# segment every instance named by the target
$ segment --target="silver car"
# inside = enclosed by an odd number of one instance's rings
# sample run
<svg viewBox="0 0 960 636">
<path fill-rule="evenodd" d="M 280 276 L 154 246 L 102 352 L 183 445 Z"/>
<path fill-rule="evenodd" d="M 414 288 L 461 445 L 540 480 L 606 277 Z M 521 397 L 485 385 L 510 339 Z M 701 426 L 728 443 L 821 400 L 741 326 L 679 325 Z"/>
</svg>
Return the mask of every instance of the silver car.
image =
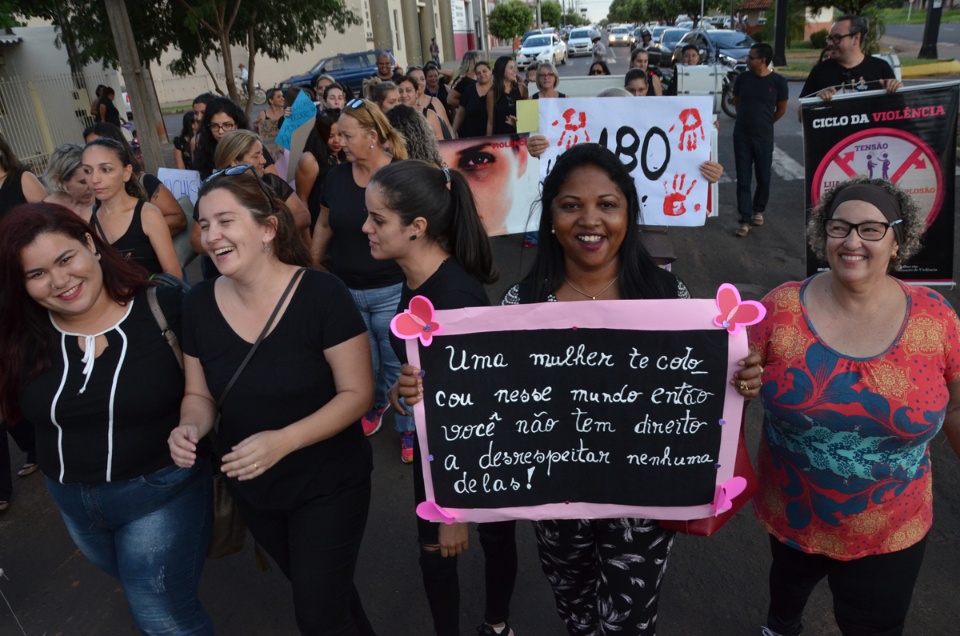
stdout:
<svg viewBox="0 0 960 636">
<path fill-rule="evenodd" d="M 569 56 L 574 57 L 580 55 L 591 55 L 593 50 L 593 38 L 601 36 L 598 30 L 587 28 L 579 28 L 572 31 L 567 43 Z"/>
</svg>

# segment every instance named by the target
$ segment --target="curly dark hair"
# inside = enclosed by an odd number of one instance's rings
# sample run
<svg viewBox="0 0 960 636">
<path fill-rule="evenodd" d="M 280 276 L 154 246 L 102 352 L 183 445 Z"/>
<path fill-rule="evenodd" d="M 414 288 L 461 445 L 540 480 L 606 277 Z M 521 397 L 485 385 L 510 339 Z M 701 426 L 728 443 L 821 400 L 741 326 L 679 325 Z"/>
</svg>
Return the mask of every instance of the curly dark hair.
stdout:
<svg viewBox="0 0 960 636">
<path fill-rule="evenodd" d="M 891 182 L 880 179 L 873 179 L 861 176 L 839 184 L 825 193 L 812 210 L 807 226 L 808 245 L 819 260 L 825 260 L 827 236 L 825 232 L 824 222 L 835 197 L 847 188 L 854 185 L 873 185 L 883 189 L 896 199 L 901 211 L 903 240 L 898 242 L 898 251 L 892 260 L 888 271 L 897 270 L 918 252 L 921 246 L 921 237 L 925 229 L 925 214 L 907 193 Z"/>
</svg>

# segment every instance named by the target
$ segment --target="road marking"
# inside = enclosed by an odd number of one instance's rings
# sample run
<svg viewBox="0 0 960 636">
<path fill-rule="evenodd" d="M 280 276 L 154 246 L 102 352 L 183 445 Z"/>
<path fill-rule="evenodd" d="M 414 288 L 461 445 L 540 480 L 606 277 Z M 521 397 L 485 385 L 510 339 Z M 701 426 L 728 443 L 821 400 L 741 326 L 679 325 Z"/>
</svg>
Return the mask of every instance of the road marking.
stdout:
<svg viewBox="0 0 960 636">
<path fill-rule="evenodd" d="M 786 181 L 797 180 L 803 180 L 805 177 L 805 171 L 803 165 L 794 160 L 785 152 L 775 145 L 773 151 L 773 161 L 772 166 L 773 172 Z"/>
</svg>

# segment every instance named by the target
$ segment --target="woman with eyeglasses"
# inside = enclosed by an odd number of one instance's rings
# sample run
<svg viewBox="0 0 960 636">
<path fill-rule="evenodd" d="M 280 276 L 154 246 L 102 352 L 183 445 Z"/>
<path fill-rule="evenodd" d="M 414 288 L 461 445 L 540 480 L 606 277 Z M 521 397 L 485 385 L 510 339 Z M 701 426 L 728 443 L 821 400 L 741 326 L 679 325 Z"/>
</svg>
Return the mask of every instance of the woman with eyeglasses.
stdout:
<svg viewBox="0 0 960 636">
<path fill-rule="evenodd" d="M 557 90 L 560 80 L 556 67 L 550 63 L 541 63 L 537 66 L 536 73 L 536 84 L 539 91 L 533 95 L 532 99 L 549 98 L 562 98 L 567 96 Z"/>
<path fill-rule="evenodd" d="M 208 103 L 201 123 L 195 153 L 195 169 L 199 171 L 201 178 L 206 179 L 216 170 L 216 164 L 215 157 L 217 145 L 224 135 L 234 130 L 241 129 L 250 130 L 249 122 L 242 108 L 227 97 L 218 97 Z M 273 157 L 265 151 L 266 171 L 276 175 Z"/>
<path fill-rule="evenodd" d="M 85 218 L 101 238 L 124 257 L 134 261 L 151 274 L 166 273 L 179 278 L 183 278 L 183 270 L 179 262 L 170 233 L 159 208 L 146 201 L 146 193 L 140 183 L 134 177 L 134 170 L 129 154 L 119 142 L 106 138 L 98 138 L 88 143 L 83 150 L 82 169 L 87 172 L 97 203 L 92 209 L 90 216 Z"/>
<path fill-rule="evenodd" d="M 177 634 L 212 635 L 215 629 L 196 596 L 211 530 L 211 474 L 205 459 L 186 469 L 173 465 L 165 439 L 177 425 L 185 379 L 150 307 L 147 273 L 133 261 L 124 258 L 100 238 L 100 234 L 69 209 L 52 203 L 34 203 L 15 208 L 0 223 L 0 351 L 0 409 L 11 422 L 28 422 L 35 428 L 37 460 L 49 491 L 76 546 L 93 564 L 119 582 L 137 630 L 146 635 Z M 155 288 L 157 303 L 170 329 L 179 336 L 181 293 L 176 288 Z"/>
<path fill-rule="evenodd" d="M 186 383 L 179 424 L 168 436 L 169 452 L 177 465 L 188 469 L 196 464 L 198 443 L 219 420 L 216 450 L 230 491 L 250 532 L 291 581 L 296 621 L 301 635 L 373 634 L 352 581 L 369 507 L 373 455 L 358 420 L 372 404 L 373 384 L 365 326 L 344 285 L 332 275 L 308 269 L 311 260 L 288 210 L 249 166 L 237 166 L 211 176 L 201 187 L 196 208 L 204 248 L 223 276 L 195 284 L 183 302 L 183 346 Z"/>
<path fill-rule="evenodd" d="M 320 196 L 320 214 L 313 233 L 312 258 L 314 266 L 327 269 L 345 283 L 367 326 L 376 388 L 373 407 L 362 419 L 364 434 L 371 435 L 380 429 L 383 414 L 389 406 L 387 392 L 399 374 L 399 363 L 390 343 L 390 322 L 398 305 L 403 279 L 402 270 L 392 261 L 379 261 L 370 256 L 369 243 L 361 228 L 366 218 L 365 190 L 373 175 L 380 169 L 407 156 L 405 140 L 394 130 L 378 107 L 370 101 L 356 99 L 347 104 L 339 118 L 339 126 L 347 162 L 333 167 L 328 174 Z M 412 459 L 412 418 L 397 416 L 395 422 L 397 432 L 401 433 L 401 458 L 408 464 Z"/>
<path fill-rule="evenodd" d="M 265 173 L 266 161 L 264 155 L 264 146 L 259 136 L 249 130 L 235 130 L 225 134 L 218 144 L 215 159 L 217 170 L 223 170 L 232 166 L 251 165 L 255 172 L 270 189 L 275 197 L 283 201 L 291 213 L 298 231 L 304 239 L 306 245 L 310 245 L 310 213 L 303 201 L 289 184 L 277 175 Z"/>
<path fill-rule="evenodd" d="M 487 92 L 487 119 L 486 136 L 509 134 L 516 134 L 516 102 L 527 98 L 527 89 L 525 84 L 518 82 L 516 65 L 513 59 L 507 56 L 501 56 L 496 60 L 493 70 L 492 90 Z"/>
<path fill-rule="evenodd" d="M 837 186 L 820 197 L 806 229 L 812 252 L 829 264 L 829 270 L 802 281 L 785 283 L 764 298 L 766 317 L 749 331 L 750 348 L 764 364 L 759 395 L 765 412 L 758 461 L 760 490 L 754 501 L 755 514 L 769 535 L 773 561 L 769 576 L 770 602 L 766 625 L 770 633 L 791 636 L 801 633 L 803 607 L 816 584 L 826 576 L 833 596 L 835 618 L 842 634 L 902 634 L 932 520 L 930 443 L 942 427 L 954 451 L 960 454 L 960 322 L 953 308 L 933 289 L 905 284 L 890 275 L 918 251 L 926 222 L 923 213 L 907 194 L 889 182 L 859 177 Z"/>
<path fill-rule="evenodd" d="M 486 136 L 486 130 L 488 117 L 486 97 L 493 87 L 493 77 L 491 68 L 487 62 L 480 60 L 475 63 L 474 68 L 476 80 L 472 81 L 463 88 L 462 96 L 458 98 L 458 108 L 453 124 L 454 131 L 460 139 Z"/>
<path fill-rule="evenodd" d="M 588 75 L 593 76 L 607 76 L 611 75 L 611 72 L 605 61 L 594 61 L 591 65 L 589 70 Z"/>
<path fill-rule="evenodd" d="M 367 219 L 363 228 L 369 239 L 371 254 L 378 260 L 393 259 L 403 270 L 405 278 L 398 311 L 405 310 L 413 296 L 427 297 L 436 309 L 455 309 L 490 305 L 484 285 L 494 282 L 498 277 L 489 240 L 478 215 L 469 183 L 460 172 L 417 161 L 392 163 L 375 174 L 366 192 Z M 439 524 L 417 518 L 420 567 L 433 621 L 434 632 L 440 636 L 460 636 L 460 592 L 456 558 L 468 548 L 467 524 Z M 485 560 L 485 587 L 487 594 L 484 622 L 477 631 L 482 636 L 510 636 L 509 607 L 517 570 L 515 521 L 478 524 Z M 426 500 L 424 478 L 419 462 L 414 462 L 414 505 Z M 395 385 L 391 390 L 391 402 L 397 413 L 413 414 L 400 400 Z M 393 346 L 398 357 L 406 364 L 405 342 L 393 336 Z"/>
</svg>

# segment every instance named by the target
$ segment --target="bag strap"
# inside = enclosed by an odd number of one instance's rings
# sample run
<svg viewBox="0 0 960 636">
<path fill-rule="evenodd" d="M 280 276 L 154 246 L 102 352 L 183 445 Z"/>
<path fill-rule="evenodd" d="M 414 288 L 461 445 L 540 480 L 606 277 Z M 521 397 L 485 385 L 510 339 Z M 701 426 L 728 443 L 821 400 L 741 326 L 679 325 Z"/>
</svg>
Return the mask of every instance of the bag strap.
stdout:
<svg viewBox="0 0 960 636">
<path fill-rule="evenodd" d="M 147 294 L 148 304 L 156 322 L 160 329 L 163 336 L 172 350 L 176 358 L 181 371 L 184 369 L 183 358 L 183 354 L 176 335 L 174 331 L 170 328 L 161 308 L 157 296 L 157 287 L 148 287 Z"/>
<path fill-rule="evenodd" d="M 293 288 L 297 280 L 306 269 L 301 267 L 294 274 L 283 293 L 263 329 L 246 356 L 227 385 L 217 402 L 218 411 L 221 408 L 227 395 L 246 366 L 269 331 L 286 299 Z"/>
</svg>

